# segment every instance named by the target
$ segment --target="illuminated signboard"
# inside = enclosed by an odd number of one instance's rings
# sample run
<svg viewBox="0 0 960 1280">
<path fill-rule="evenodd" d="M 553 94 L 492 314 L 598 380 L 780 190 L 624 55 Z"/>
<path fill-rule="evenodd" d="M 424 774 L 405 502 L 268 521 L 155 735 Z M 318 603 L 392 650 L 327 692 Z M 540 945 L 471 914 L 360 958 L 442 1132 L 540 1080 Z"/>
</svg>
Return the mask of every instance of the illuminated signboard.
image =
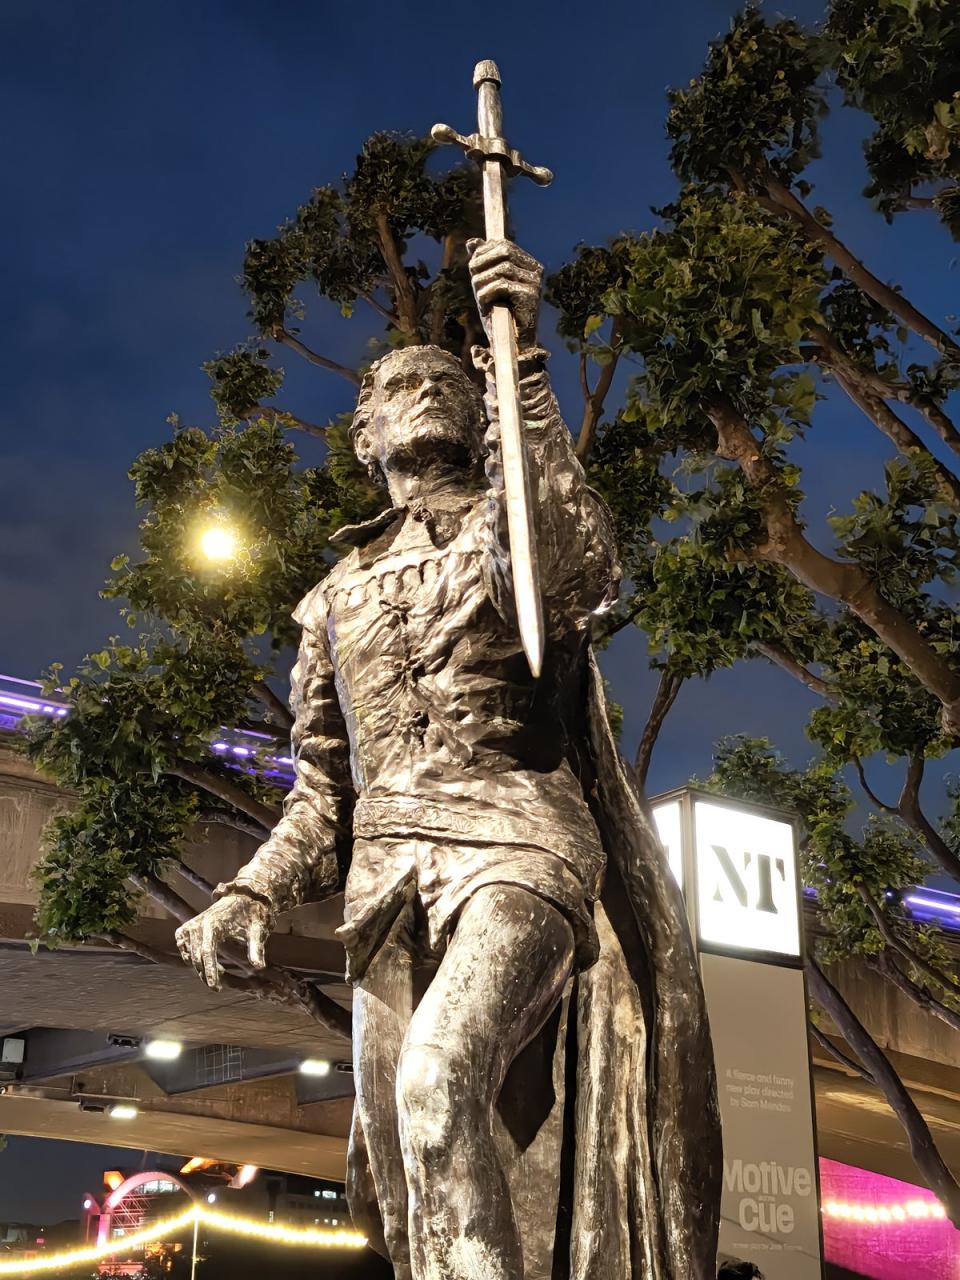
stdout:
<svg viewBox="0 0 960 1280">
<path fill-rule="evenodd" d="M 802 937 L 795 830 L 790 818 L 760 806 L 734 803 L 707 793 L 686 789 L 651 801 L 652 812 L 672 871 L 685 895 L 690 926 L 697 945 L 716 1062 L 724 1152 L 719 1261 L 751 1261 L 771 1280 L 821 1280 L 822 1262 L 813 1104 L 807 1034 L 807 1005 L 802 964 Z"/>
<path fill-rule="evenodd" d="M 697 797 L 693 803 L 697 897 L 696 912 L 700 944 L 738 951 L 762 952 L 796 958 L 801 954 L 796 854 L 793 827 L 790 822 Z"/>
</svg>

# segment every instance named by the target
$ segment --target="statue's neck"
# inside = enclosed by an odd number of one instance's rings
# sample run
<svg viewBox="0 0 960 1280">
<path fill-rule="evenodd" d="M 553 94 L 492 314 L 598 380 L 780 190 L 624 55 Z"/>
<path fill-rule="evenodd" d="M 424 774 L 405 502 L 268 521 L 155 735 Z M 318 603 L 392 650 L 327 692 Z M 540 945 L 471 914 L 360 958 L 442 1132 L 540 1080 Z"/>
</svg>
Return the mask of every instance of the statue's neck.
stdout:
<svg viewBox="0 0 960 1280">
<path fill-rule="evenodd" d="M 416 472 L 396 471 L 391 468 L 386 477 L 392 505 L 398 508 L 415 508 L 423 507 L 436 511 L 451 510 L 462 506 L 473 497 L 477 489 L 477 480 L 472 470 L 454 464 L 437 461 Z"/>
</svg>

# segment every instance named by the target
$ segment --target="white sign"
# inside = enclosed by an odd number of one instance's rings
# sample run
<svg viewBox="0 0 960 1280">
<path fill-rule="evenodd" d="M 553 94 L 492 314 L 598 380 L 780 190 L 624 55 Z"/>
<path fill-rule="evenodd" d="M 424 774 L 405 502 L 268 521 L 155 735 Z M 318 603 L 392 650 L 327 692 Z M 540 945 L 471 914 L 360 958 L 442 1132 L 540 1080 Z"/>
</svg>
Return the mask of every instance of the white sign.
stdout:
<svg viewBox="0 0 960 1280">
<path fill-rule="evenodd" d="M 718 1079 L 718 1095 L 723 1129 L 724 1169 L 721 1207 L 720 1258 L 753 1261 L 770 1280 L 819 1280 L 822 1274 L 813 1113 L 806 1029 L 806 1002 L 802 970 L 727 956 L 702 954 L 701 967 L 711 1025 Z"/>
<path fill-rule="evenodd" d="M 694 802 L 694 816 L 697 910 L 699 942 L 743 952 L 763 952 L 794 958 L 800 956 L 800 924 L 797 894 L 797 867 L 792 824 L 782 820 L 698 798 Z"/>
</svg>

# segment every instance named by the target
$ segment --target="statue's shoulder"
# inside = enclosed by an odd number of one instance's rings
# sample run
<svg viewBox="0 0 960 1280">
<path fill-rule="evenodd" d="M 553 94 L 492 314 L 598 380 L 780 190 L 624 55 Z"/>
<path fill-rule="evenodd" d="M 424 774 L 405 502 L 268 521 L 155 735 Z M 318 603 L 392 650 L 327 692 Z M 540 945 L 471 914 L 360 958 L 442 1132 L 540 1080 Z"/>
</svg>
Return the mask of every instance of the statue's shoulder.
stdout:
<svg viewBox="0 0 960 1280">
<path fill-rule="evenodd" d="M 325 629 L 325 621 L 327 610 L 327 599 L 326 595 L 327 579 L 324 579 L 309 591 L 301 600 L 293 611 L 292 617 L 300 626 L 317 633 L 322 633 Z"/>
</svg>

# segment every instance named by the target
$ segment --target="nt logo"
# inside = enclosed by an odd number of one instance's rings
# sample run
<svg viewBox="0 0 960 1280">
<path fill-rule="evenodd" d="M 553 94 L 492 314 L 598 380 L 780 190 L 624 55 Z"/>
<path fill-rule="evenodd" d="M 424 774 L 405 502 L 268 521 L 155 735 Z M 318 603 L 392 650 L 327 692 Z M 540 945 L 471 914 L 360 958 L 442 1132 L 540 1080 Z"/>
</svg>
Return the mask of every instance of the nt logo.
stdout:
<svg viewBox="0 0 960 1280">
<path fill-rule="evenodd" d="M 742 870 L 737 867 L 729 851 L 723 845 L 713 844 L 713 849 L 723 878 L 718 877 L 712 899 L 717 902 L 729 902 L 731 895 L 741 907 L 778 915 L 778 909 L 774 900 L 774 873 L 785 883 L 786 873 L 784 860 L 767 854 L 755 855 L 745 850 L 742 855 Z M 749 888 L 753 889 L 754 900 L 751 905 Z M 748 879 L 751 883 L 748 889 Z"/>
</svg>

